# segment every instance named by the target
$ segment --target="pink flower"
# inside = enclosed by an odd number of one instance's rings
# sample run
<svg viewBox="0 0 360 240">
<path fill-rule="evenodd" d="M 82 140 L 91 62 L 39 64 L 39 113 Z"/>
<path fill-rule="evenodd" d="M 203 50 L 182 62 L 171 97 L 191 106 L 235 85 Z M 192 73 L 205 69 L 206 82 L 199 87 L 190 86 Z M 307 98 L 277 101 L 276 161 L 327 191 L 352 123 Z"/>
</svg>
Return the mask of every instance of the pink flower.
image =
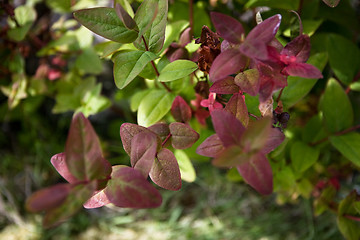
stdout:
<svg viewBox="0 0 360 240">
<path fill-rule="evenodd" d="M 208 108 L 210 113 L 215 109 L 221 109 L 224 107 L 220 103 L 216 101 L 216 93 L 210 93 L 208 99 L 206 99 L 202 100 L 200 104 L 202 107 L 206 107 Z"/>
</svg>

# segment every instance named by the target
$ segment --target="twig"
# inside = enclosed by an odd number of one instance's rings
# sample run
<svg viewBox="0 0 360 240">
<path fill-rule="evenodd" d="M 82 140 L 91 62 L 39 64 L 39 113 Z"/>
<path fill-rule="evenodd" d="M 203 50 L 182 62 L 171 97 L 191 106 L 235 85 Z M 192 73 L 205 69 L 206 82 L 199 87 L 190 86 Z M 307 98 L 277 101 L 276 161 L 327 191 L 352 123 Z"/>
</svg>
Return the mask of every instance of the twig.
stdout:
<svg viewBox="0 0 360 240">
<path fill-rule="evenodd" d="M 193 35 L 193 28 L 194 24 L 193 17 L 193 0 L 189 0 L 189 20 L 190 30 L 189 35 L 190 33 L 190 39 L 192 39 Z"/>
<path fill-rule="evenodd" d="M 276 100 L 276 102 L 279 102 L 284 89 L 283 87 L 280 91 L 280 92 Z"/>
<path fill-rule="evenodd" d="M 338 132 L 332 135 L 337 136 L 343 135 L 345 134 L 356 130 L 360 128 L 360 125 L 356 125 L 356 126 L 351 127 L 342 131 Z M 327 141 L 329 139 L 329 135 L 328 137 L 326 137 L 322 139 L 320 139 L 320 140 L 309 144 L 310 146 L 314 146 L 322 143 Z"/>
<path fill-rule="evenodd" d="M 170 138 L 172 135 L 170 132 L 162 143 L 161 146 L 163 147 Z"/>
</svg>

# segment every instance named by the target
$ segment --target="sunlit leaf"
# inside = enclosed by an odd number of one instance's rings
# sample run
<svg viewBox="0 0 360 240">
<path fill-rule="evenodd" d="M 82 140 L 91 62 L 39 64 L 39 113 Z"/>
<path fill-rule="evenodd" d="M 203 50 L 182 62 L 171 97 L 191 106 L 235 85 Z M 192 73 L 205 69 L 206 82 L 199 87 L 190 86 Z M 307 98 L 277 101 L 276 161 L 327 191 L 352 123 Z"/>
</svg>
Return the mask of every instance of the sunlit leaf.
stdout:
<svg viewBox="0 0 360 240">
<path fill-rule="evenodd" d="M 174 122 L 169 125 L 172 141 L 172 146 L 177 149 L 183 149 L 191 147 L 199 138 L 199 134 L 186 124 L 182 123 Z"/>
<path fill-rule="evenodd" d="M 72 174 L 69 170 L 65 160 L 65 153 L 61 153 L 54 155 L 51 159 L 51 163 L 57 171 L 64 179 L 70 183 L 74 183 L 78 181 L 78 179 L 72 175 Z"/>
<path fill-rule="evenodd" d="M 99 190 L 101 191 L 94 192 L 93 196 L 89 199 L 83 204 L 84 208 L 90 209 L 94 208 L 98 208 L 106 205 L 110 203 L 110 200 L 109 200 L 104 192 L 104 190 Z"/>
<path fill-rule="evenodd" d="M 186 153 L 183 150 L 175 149 L 174 154 L 178 163 L 180 170 L 181 175 L 181 179 L 188 182 L 194 182 L 196 179 L 196 173 L 193 164 L 192 164 L 190 159 Z"/>
<path fill-rule="evenodd" d="M 157 79 L 162 82 L 167 82 L 179 79 L 187 76 L 193 72 L 198 68 L 196 63 L 188 60 L 177 60 L 172 62 L 167 65 L 161 70 L 160 75 Z"/>
</svg>

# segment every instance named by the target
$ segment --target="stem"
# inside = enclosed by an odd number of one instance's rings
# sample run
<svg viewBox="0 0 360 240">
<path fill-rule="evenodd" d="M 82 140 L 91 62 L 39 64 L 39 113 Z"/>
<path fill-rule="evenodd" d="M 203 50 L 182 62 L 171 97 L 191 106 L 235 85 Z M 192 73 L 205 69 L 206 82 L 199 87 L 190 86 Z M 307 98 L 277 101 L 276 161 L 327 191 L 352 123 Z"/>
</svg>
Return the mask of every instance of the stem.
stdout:
<svg viewBox="0 0 360 240">
<path fill-rule="evenodd" d="M 170 132 L 162 143 L 161 146 L 162 144 L 162 148 L 170 138 L 172 136 Z"/>
<path fill-rule="evenodd" d="M 151 64 L 154 70 L 157 77 L 160 75 L 160 74 L 153 60 L 151 60 Z M 145 39 L 143 35 L 142 37 L 142 41 L 143 40 L 146 51 L 149 51 L 149 49 Z M 163 82 L 161 82 L 161 83 L 165 88 L 168 92 L 172 92 L 170 88 Z"/>
<path fill-rule="evenodd" d="M 300 16 L 302 12 L 303 4 L 304 0 L 300 0 L 299 7 L 298 6 L 298 11 L 297 11 Z"/>
<path fill-rule="evenodd" d="M 193 36 L 193 24 L 194 26 L 193 17 L 193 0 L 189 0 L 189 20 L 190 30 L 189 35 L 190 33 L 190 38 L 194 37 Z"/>
<path fill-rule="evenodd" d="M 249 112 L 248 111 L 248 115 L 258 120 L 258 116 L 255 115 Z"/>
<path fill-rule="evenodd" d="M 355 126 L 354 126 L 344 130 L 336 133 L 332 135 L 337 136 L 343 135 L 345 134 L 356 130 L 360 128 L 360 124 Z M 322 143 L 328 140 L 329 139 L 329 135 L 328 137 L 326 137 L 322 139 L 320 139 L 320 140 L 309 144 L 310 146 L 314 146 Z"/>
<path fill-rule="evenodd" d="M 276 102 L 279 102 L 284 89 L 283 87 L 280 91 L 280 92 L 277 98 Z"/>
<path fill-rule="evenodd" d="M 360 217 L 352 216 L 353 215 L 349 215 L 345 214 L 347 215 L 343 215 L 344 217 L 352 220 L 360 222 Z"/>
</svg>

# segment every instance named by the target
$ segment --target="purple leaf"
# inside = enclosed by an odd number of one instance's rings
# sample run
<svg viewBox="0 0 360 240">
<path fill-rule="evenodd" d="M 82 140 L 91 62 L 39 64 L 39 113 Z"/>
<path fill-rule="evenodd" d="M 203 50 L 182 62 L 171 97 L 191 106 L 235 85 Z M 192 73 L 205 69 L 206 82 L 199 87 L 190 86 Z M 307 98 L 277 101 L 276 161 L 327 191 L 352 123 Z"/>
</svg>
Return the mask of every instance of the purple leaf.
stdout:
<svg viewBox="0 0 360 240">
<path fill-rule="evenodd" d="M 249 161 L 238 166 L 237 168 L 240 174 L 248 184 L 261 194 L 266 195 L 271 194 L 273 190 L 273 179 L 272 170 L 270 164 L 268 160 L 264 154 L 260 152 L 261 153 L 254 154 Z"/>
<path fill-rule="evenodd" d="M 154 183 L 161 187 L 165 189 L 176 191 L 181 188 L 181 177 L 178 163 L 173 153 L 169 150 L 163 147 L 158 153 L 155 161 L 150 172 L 150 177 Z"/>
<path fill-rule="evenodd" d="M 169 125 L 170 132 L 172 136 L 172 146 L 177 149 L 183 149 L 191 147 L 199 138 L 199 134 L 195 131 L 189 126 L 183 123 L 174 122 Z"/>
<path fill-rule="evenodd" d="M 247 107 L 245 103 L 245 96 L 241 94 L 237 93 L 238 94 L 233 94 L 233 95 L 228 102 L 225 108 L 225 110 L 226 110 L 230 112 L 241 122 L 244 127 L 248 127 L 247 126 L 249 122 L 249 117 Z"/>
<path fill-rule="evenodd" d="M 66 164 L 71 174 L 79 180 L 89 180 L 100 179 L 105 178 L 110 175 L 111 171 L 111 165 L 102 157 L 102 153 L 99 140 L 92 126 L 88 119 L 81 113 L 75 115 L 72 121 L 65 148 L 65 158 Z"/>
<path fill-rule="evenodd" d="M 233 18 L 224 14 L 216 12 L 211 12 L 210 14 L 212 22 L 214 25 L 218 34 L 224 39 L 232 43 L 237 44 L 241 43 L 242 41 L 242 35 L 244 34 L 244 30 L 240 22 Z"/>
<path fill-rule="evenodd" d="M 93 196 L 89 199 L 83 204 L 83 207 L 88 209 L 97 208 L 104 206 L 110 203 L 110 201 L 104 192 L 104 190 L 100 190 L 102 191 L 98 191 L 94 192 Z"/>
<path fill-rule="evenodd" d="M 212 163 L 214 166 L 221 167 L 234 167 L 244 163 L 250 160 L 250 158 L 248 154 L 244 153 L 241 147 L 236 145 L 233 145 L 225 149 L 214 159 Z"/>
<path fill-rule="evenodd" d="M 119 207 L 130 208 L 151 208 L 158 207 L 162 204 L 162 199 L 160 194 L 156 188 L 146 180 L 141 173 L 137 170 L 126 166 L 122 166 L 118 165 L 113 168 L 112 174 L 107 186 L 104 191 L 110 202 Z"/>
<path fill-rule="evenodd" d="M 252 96 L 256 96 L 258 94 L 260 85 L 260 78 L 259 71 L 256 69 L 249 69 L 236 75 L 235 80 L 236 85 L 238 85 L 242 91 L 247 93 Z"/>
<path fill-rule="evenodd" d="M 271 122 L 272 124 L 272 119 L 269 117 L 264 117 L 260 119 L 255 121 L 250 124 L 245 132 L 242 137 L 242 141 L 241 143 L 243 147 L 244 152 L 248 153 L 255 152 L 256 152 L 262 149 L 265 145 L 270 134 L 271 129 L 272 127 Z"/>
<path fill-rule="evenodd" d="M 142 173 L 145 178 L 147 177 L 151 169 L 155 159 L 156 151 L 157 153 L 158 143 L 157 138 L 155 134 L 150 132 L 145 131 L 137 134 L 132 138 L 131 145 L 131 152 L 130 156 L 131 162 L 131 166 L 138 170 Z"/>
<path fill-rule="evenodd" d="M 185 47 L 186 45 L 192 41 L 192 36 L 190 36 L 190 34 L 191 28 L 186 28 L 181 34 L 179 40 L 179 44 L 181 47 Z"/>
<path fill-rule="evenodd" d="M 79 181 L 77 178 L 72 175 L 68 168 L 66 164 L 65 157 L 65 153 L 58 153 L 51 158 L 51 163 L 57 171 L 64 179 L 70 183 L 75 183 Z"/>
<path fill-rule="evenodd" d="M 277 15 L 271 17 L 259 24 L 249 33 L 245 40 L 240 47 L 240 51 L 248 57 L 260 60 L 267 60 L 268 57 L 267 48 L 266 46 L 272 41 L 276 34 L 280 25 L 281 19 L 281 15 L 277 14 Z"/>
<path fill-rule="evenodd" d="M 190 121 L 192 113 L 191 112 L 191 108 L 181 96 L 177 96 L 174 100 L 171 107 L 171 113 L 176 121 L 178 122 L 182 122 L 186 123 L 186 122 Z"/>
<path fill-rule="evenodd" d="M 240 140 L 245 130 L 245 128 L 239 120 L 231 113 L 225 110 L 222 110 L 216 109 L 212 111 L 211 115 L 213 124 L 215 131 L 225 147 L 227 147 L 233 145 L 240 145 Z"/>
<path fill-rule="evenodd" d="M 335 7 L 339 4 L 340 0 L 324 0 L 322 1 L 330 7 Z"/>
<path fill-rule="evenodd" d="M 260 150 L 265 154 L 267 154 L 274 150 L 277 147 L 284 141 L 285 137 L 285 135 L 277 128 L 272 128 L 271 127 L 270 132 L 264 147 Z"/>
<path fill-rule="evenodd" d="M 306 78 L 316 79 L 323 78 L 323 76 L 319 69 L 318 69 L 314 66 L 310 64 L 304 63 L 291 63 L 290 65 L 286 66 L 283 70 L 284 73 L 291 76 L 296 76 Z"/>
<path fill-rule="evenodd" d="M 131 151 L 131 142 L 133 137 L 137 134 L 144 131 L 146 131 L 148 130 L 144 127 L 140 126 L 136 124 L 129 123 L 125 123 L 121 125 L 120 130 L 120 135 L 124 150 L 130 155 Z"/>
<path fill-rule="evenodd" d="M 235 83 L 234 81 L 234 77 L 229 76 L 224 79 L 216 81 L 210 88 L 209 90 L 214 93 L 221 94 L 231 94 L 238 93 L 240 89 L 239 88 Z"/>
<path fill-rule="evenodd" d="M 246 66 L 248 62 L 248 58 L 242 54 L 236 49 L 227 49 L 215 58 L 214 62 L 212 64 L 209 74 L 210 79 L 213 83 L 217 81 L 225 78 L 232 74 L 236 73 L 239 71 L 243 70 Z"/>
<path fill-rule="evenodd" d="M 259 99 L 260 103 L 264 103 L 272 97 L 272 94 L 275 89 L 275 85 L 273 81 L 269 80 L 264 82 L 260 85 L 259 95 Z"/>
<path fill-rule="evenodd" d="M 296 57 L 296 62 L 305 62 L 309 59 L 311 47 L 310 43 L 310 39 L 308 35 L 300 35 L 287 44 L 279 54 L 284 55 L 292 57 L 292 56 Z"/>
<path fill-rule="evenodd" d="M 133 29 L 138 30 L 138 28 L 136 22 L 134 20 L 121 5 L 121 4 L 116 3 L 115 9 L 116 11 L 117 16 L 119 17 L 124 24 L 126 28 L 130 29 L 131 30 Z"/>
<path fill-rule="evenodd" d="M 220 139 L 217 134 L 214 134 L 210 136 L 201 143 L 196 150 L 196 153 L 203 156 L 211 157 L 215 157 L 219 155 L 224 149 L 224 147 L 221 140 Z"/>
<path fill-rule="evenodd" d="M 148 129 L 156 134 L 160 137 L 162 143 L 166 139 L 170 133 L 169 127 L 168 124 L 164 123 L 157 123 L 149 127 L 148 128 Z"/>
<path fill-rule="evenodd" d="M 35 212 L 46 211 L 54 208 L 62 204 L 66 199 L 72 188 L 72 184 L 63 183 L 61 183 L 38 191 L 34 193 L 27 199 L 26 203 L 26 207 L 28 211 Z"/>
</svg>

